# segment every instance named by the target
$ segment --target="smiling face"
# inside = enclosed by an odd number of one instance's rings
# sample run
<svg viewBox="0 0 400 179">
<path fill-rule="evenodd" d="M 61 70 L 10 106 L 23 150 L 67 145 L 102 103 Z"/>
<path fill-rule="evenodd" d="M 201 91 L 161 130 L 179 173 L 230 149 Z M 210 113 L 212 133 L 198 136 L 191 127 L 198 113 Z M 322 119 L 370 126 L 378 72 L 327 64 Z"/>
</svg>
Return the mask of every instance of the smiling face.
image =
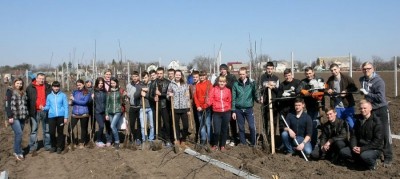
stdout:
<svg viewBox="0 0 400 179">
<path fill-rule="evenodd" d="M 327 117 L 329 122 L 334 122 L 336 118 L 336 116 L 337 114 L 335 110 L 332 109 L 328 111 L 327 110 L 326 115 Z"/>
<path fill-rule="evenodd" d="M 43 85 L 45 80 L 45 76 L 43 75 L 38 75 L 36 78 L 36 83 L 39 85 Z"/>
<path fill-rule="evenodd" d="M 303 111 L 305 104 L 301 102 L 295 102 L 295 111 L 298 113 Z"/>
<path fill-rule="evenodd" d="M 78 90 L 82 90 L 84 86 L 84 84 L 79 82 L 77 82 L 76 85 Z"/>
<path fill-rule="evenodd" d="M 176 82 L 180 82 L 180 81 L 182 77 L 182 73 L 179 71 L 175 72 L 175 76 L 174 74 L 175 80 Z"/>
<path fill-rule="evenodd" d="M 314 76 L 315 74 L 313 70 L 307 70 L 309 71 L 305 71 L 305 75 L 307 79 L 312 80 L 310 79 L 314 79 Z"/>
<path fill-rule="evenodd" d="M 372 109 L 372 105 L 368 102 L 364 101 L 361 101 L 360 104 L 360 113 L 365 117 L 369 117 L 371 114 Z"/>
<path fill-rule="evenodd" d="M 14 83 L 14 89 L 21 90 L 22 90 L 23 84 L 22 80 L 16 80 Z"/>
<path fill-rule="evenodd" d="M 198 74 L 194 74 L 193 76 L 193 80 L 195 84 L 198 82 L 199 82 L 199 78 L 200 78 Z"/>
<path fill-rule="evenodd" d="M 164 75 L 164 71 L 162 70 L 157 70 L 156 74 L 157 72 L 157 79 L 163 79 Z"/>
<path fill-rule="evenodd" d="M 272 75 L 274 70 L 274 67 L 272 66 L 266 66 L 266 72 L 268 75 Z"/>
<path fill-rule="evenodd" d="M 112 73 L 111 75 L 111 72 L 106 72 L 104 75 L 104 79 L 107 81 L 109 81 L 111 77 Z"/>
<path fill-rule="evenodd" d="M 239 77 L 242 81 L 246 79 L 247 75 L 247 71 L 245 70 L 240 70 L 239 73 Z"/>
<path fill-rule="evenodd" d="M 332 75 L 336 77 L 337 76 L 340 74 L 340 68 L 339 68 L 335 66 L 330 69 Z"/>
<path fill-rule="evenodd" d="M 116 88 L 117 87 L 117 83 L 115 81 L 111 80 L 111 86 L 112 88 Z"/>
<path fill-rule="evenodd" d="M 293 79 L 293 77 L 291 73 L 286 73 L 288 74 L 284 74 L 284 77 L 286 81 L 291 82 Z"/>
</svg>

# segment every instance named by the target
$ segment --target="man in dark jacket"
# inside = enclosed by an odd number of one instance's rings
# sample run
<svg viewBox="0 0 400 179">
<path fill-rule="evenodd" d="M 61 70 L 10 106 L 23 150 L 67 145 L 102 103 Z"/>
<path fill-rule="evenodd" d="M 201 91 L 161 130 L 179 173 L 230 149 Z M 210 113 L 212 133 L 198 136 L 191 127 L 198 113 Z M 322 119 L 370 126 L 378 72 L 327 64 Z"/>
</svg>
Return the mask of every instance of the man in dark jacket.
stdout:
<svg viewBox="0 0 400 179">
<path fill-rule="evenodd" d="M 45 150 L 47 151 L 51 149 L 50 136 L 49 129 L 49 125 L 47 117 L 47 112 L 40 110 L 45 107 L 46 103 L 46 99 L 47 95 L 51 93 L 51 86 L 45 82 L 45 74 L 41 73 L 38 73 L 35 80 L 27 87 L 26 91 L 28 99 L 28 108 L 30 119 L 31 131 L 29 144 L 30 152 L 36 151 L 38 146 L 37 139 L 37 135 L 40 121 L 42 123 L 43 137 L 43 141 Z"/>
<path fill-rule="evenodd" d="M 316 159 L 329 159 L 334 162 L 336 161 L 339 155 L 340 150 L 345 147 L 348 140 L 348 126 L 346 121 L 337 118 L 337 113 L 334 108 L 327 108 L 324 110 L 329 121 L 322 125 L 322 132 L 320 138 L 320 146 L 313 151 L 312 157 Z"/>
<path fill-rule="evenodd" d="M 388 112 L 388 104 L 386 100 L 385 89 L 385 83 L 383 79 L 375 72 L 372 63 L 368 62 L 362 63 L 362 70 L 364 74 L 359 80 L 361 85 L 360 91 L 368 101 L 370 101 L 372 105 L 372 112 L 375 116 L 381 120 L 383 128 L 383 135 L 384 145 L 383 149 L 384 161 L 384 166 L 387 167 L 391 166 L 393 158 L 392 148 L 391 143 L 391 139 L 390 124 Z"/>
<path fill-rule="evenodd" d="M 328 78 L 327 83 L 326 81 L 327 87 L 326 91 L 330 96 L 330 106 L 335 108 L 339 119 L 343 119 L 346 120 L 351 130 L 354 125 L 354 111 L 355 101 L 352 92 L 356 92 L 358 90 L 352 78 L 351 77 L 340 72 L 340 67 L 336 64 L 331 64 L 330 69 L 332 76 Z"/>
<path fill-rule="evenodd" d="M 366 100 L 360 100 L 360 111 L 361 115 L 357 115 L 355 124 L 352 133 L 351 132 L 350 146 L 344 148 L 340 150 L 340 154 L 344 159 L 353 158 L 362 162 L 368 169 L 372 170 L 376 170 L 376 161 L 380 156 L 382 151 L 383 145 L 383 139 L 382 124 L 381 120 L 371 113 L 372 109 L 372 104 Z"/>
<path fill-rule="evenodd" d="M 165 78 L 164 77 L 164 68 L 160 67 L 156 69 L 157 79 L 153 82 L 152 82 L 149 90 L 150 96 L 150 100 L 154 101 L 159 103 L 159 114 L 159 118 L 155 120 L 158 120 L 160 124 L 161 122 L 161 116 L 163 119 L 163 126 L 164 134 L 163 136 L 166 141 L 166 146 L 168 147 L 172 146 L 171 141 L 171 135 L 172 137 L 171 128 L 171 124 L 170 126 L 171 121 L 169 117 L 170 115 L 169 110 L 167 104 L 168 103 L 167 98 L 167 93 L 168 87 L 171 81 Z"/>
<path fill-rule="evenodd" d="M 139 115 L 140 117 L 140 106 L 141 94 L 141 90 L 138 90 L 139 86 L 141 85 L 139 79 L 139 72 L 135 71 L 132 74 L 131 78 L 131 82 L 126 86 L 127 95 L 129 99 L 130 106 L 129 113 L 129 119 L 130 131 L 136 141 L 136 144 L 139 145 L 141 144 L 140 137 L 141 133 L 140 132 L 140 125 L 141 127 Z M 137 128 L 135 131 L 135 122 L 137 125 L 136 124 Z"/>
</svg>

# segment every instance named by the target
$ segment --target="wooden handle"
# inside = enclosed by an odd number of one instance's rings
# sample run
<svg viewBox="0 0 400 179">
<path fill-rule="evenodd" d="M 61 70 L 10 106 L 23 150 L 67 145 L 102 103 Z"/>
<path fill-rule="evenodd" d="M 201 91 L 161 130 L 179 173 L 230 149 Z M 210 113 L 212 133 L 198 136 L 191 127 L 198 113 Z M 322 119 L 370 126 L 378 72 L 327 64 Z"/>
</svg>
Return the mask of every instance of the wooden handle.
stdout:
<svg viewBox="0 0 400 179">
<path fill-rule="evenodd" d="M 274 139 L 275 135 L 274 128 L 273 109 L 271 93 L 271 89 L 269 87 L 268 89 L 269 105 L 269 110 L 270 126 L 271 143 L 271 154 L 275 154 L 275 143 Z"/>
<path fill-rule="evenodd" d="M 174 138 L 176 143 L 177 139 L 176 132 L 175 122 L 174 109 L 174 104 L 173 106 L 174 102 L 174 99 L 172 95 L 171 98 L 171 108 L 172 116 L 173 128 Z"/>
</svg>

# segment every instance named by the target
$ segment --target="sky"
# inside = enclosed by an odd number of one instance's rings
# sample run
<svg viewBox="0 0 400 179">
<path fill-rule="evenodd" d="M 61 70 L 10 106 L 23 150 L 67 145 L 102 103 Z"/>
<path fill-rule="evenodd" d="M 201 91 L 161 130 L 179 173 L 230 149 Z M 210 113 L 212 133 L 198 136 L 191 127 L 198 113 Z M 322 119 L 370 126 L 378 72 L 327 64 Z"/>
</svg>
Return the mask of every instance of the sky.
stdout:
<svg viewBox="0 0 400 179">
<path fill-rule="evenodd" d="M 141 62 L 160 61 L 162 65 L 167 65 L 170 60 L 178 60 L 183 63 L 188 63 L 198 56 L 215 57 L 221 48 L 222 62 L 237 61 L 248 62 L 250 45 L 258 54 L 268 54 L 272 60 L 290 59 L 292 51 L 296 60 L 307 62 L 318 57 L 354 55 L 363 61 L 368 60 L 373 56 L 378 56 L 384 59 L 388 59 L 400 54 L 399 44 L 400 40 L 400 15 L 399 11 L 400 1 L 396 0 L 377 1 L 373 0 L 354 1 L 342 0 L 329 1 L 317 0 L 281 0 L 277 1 L 261 0 L 257 1 L 221 0 L 176 0 L 118 1 L 100 0 L 96 1 L 82 0 L 55 1 L 51 0 L 22 0 L 14 1 L 2 0 L 0 4 L 0 66 L 27 63 L 37 65 L 50 64 L 54 66 L 67 62 L 89 64 L 95 55 L 98 61 L 110 62 L 114 59 L 120 59 L 120 46 L 122 51 L 122 59 Z"/>
</svg>

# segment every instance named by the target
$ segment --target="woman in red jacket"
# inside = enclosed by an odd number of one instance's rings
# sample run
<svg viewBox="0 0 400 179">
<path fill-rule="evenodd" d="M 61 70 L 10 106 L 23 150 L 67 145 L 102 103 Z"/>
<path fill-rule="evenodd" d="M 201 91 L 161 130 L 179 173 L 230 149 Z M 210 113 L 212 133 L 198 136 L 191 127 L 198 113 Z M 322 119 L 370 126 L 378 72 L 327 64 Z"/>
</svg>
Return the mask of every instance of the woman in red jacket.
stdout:
<svg viewBox="0 0 400 179">
<path fill-rule="evenodd" d="M 212 106 L 213 114 L 213 124 L 214 130 L 213 135 L 212 150 L 217 150 L 219 146 L 221 151 L 225 151 L 225 144 L 227 139 L 228 131 L 228 127 L 231 114 L 231 103 L 232 99 L 231 94 L 231 90 L 226 87 L 227 82 L 226 77 L 220 76 L 218 79 L 218 85 L 211 89 L 208 102 L 209 106 Z"/>
</svg>

